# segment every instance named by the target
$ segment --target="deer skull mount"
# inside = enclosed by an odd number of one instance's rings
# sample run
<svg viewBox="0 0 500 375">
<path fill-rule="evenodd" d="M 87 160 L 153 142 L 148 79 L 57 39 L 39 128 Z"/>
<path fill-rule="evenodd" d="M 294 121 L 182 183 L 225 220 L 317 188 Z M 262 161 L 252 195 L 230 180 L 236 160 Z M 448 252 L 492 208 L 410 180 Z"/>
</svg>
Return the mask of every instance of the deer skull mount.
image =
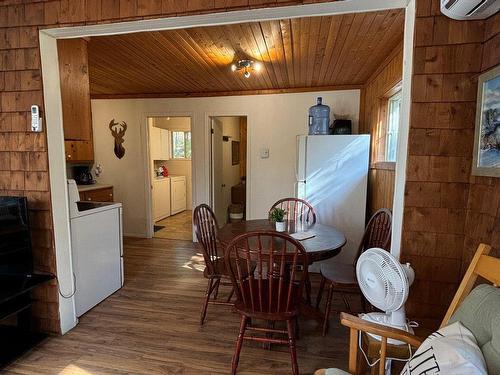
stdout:
<svg viewBox="0 0 500 375">
<path fill-rule="evenodd" d="M 125 155 L 125 149 L 123 146 L 124 140 L 123 138 L 127 129 L 127 125 L 123 120 L 121 123 L 115 122 L 115 119 L 112 119 L 109 124 L 109 128 L 113 137 L 115 138 L 114 147 L 114 152 L 116 156 L 120 159 Z"/>
</svg>

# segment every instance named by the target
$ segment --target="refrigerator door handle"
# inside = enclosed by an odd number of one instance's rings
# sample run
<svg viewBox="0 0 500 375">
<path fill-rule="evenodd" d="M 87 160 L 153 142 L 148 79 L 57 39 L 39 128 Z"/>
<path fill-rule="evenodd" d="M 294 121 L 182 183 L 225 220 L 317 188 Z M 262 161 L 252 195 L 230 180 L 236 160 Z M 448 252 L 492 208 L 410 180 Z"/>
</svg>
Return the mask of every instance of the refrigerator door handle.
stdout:
<svg viewBox="0 0 500 375">
<path fill-rule="evenodd" d="M 296 157 L 297 155 L 296 164 L 296 181 L 305 181 L 306 177 L 306 164 L 307 142 L 307 136 L 297 136 L 297 152 Z"/>
</svg>

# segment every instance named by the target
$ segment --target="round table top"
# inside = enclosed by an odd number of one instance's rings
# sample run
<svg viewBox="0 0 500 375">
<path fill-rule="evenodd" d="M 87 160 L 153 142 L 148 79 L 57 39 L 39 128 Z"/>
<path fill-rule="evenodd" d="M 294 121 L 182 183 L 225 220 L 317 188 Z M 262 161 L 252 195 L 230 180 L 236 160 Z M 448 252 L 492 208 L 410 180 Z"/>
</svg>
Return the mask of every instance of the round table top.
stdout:
<svg viewBox="0 0 500 375">
<path fill-rule="evenodd" d="M 333 227 L 317 223 L 311 225 L 307 224 L 300 224 L 296 227 L 293 221 L 287 223 L 287 229 L 286 233 L 291 234 L 299 232 L 305 232 L 313 237 L 299 241 L 304 247 L 309 257 L 311 263 L 317 261 L 328 259 L 337 255 L 346 243 L 346 239 L 343 233 Z M 223 228 L 218 231 L 219 240 L 223 246 L 227 246 L 232 239 L 238 235 L 252 231 L 265 230 L 263 231 L 275 230 L 275 224 L 266 219 L 259 219 L 257 220 L 249 220 L 233 223 L 226 224 Z"/>
</svg>

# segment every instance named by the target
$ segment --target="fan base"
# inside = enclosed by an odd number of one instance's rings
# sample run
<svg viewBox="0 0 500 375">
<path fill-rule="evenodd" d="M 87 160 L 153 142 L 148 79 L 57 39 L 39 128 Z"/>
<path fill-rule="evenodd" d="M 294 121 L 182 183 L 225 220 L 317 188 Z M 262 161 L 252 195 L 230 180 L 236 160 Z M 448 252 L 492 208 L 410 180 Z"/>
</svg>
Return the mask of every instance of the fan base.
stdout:
<svg viewBox="0 0 500 375">
<path fill-rule="evenodd" d="M 414 332 L 413 328 L 406 323 L 402 325 L 391 324 L 391 315 L 384 313 L 368 313 L 366 314 L 359 314 L 360 318 L 373 323 L 384 325 L 386 326 L 403 330 L 413 334 Z M 403 342 L 398 340 L 392 339 L 388 339 L 386 343 L 393 345 L 407 345 Z M 375 335 L 370 333 L 368 333 L 371 337 L 381 342 L 381 338 L 379 335 Z"/>
</svg>

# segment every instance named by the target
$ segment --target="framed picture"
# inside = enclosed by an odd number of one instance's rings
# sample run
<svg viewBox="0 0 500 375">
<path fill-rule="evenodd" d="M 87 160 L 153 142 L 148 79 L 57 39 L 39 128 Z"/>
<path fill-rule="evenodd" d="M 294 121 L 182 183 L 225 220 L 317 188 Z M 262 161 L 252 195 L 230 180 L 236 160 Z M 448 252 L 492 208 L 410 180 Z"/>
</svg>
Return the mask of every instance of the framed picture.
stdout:
<svg viewBox="0 0 500 375">
<path fill-rule="evenodd" d="M 240 142 L 238 141 L 232 141 L 231 145 L 232 165 L 238 165 L 240 162 Z"/>
<path fill-rule="evenodd" d="M 475 139 L 472 170 L 472 174 L 482 176 L 500 177 L 500 65 L 479 76 L 476 115 Z"/>
</svg>

